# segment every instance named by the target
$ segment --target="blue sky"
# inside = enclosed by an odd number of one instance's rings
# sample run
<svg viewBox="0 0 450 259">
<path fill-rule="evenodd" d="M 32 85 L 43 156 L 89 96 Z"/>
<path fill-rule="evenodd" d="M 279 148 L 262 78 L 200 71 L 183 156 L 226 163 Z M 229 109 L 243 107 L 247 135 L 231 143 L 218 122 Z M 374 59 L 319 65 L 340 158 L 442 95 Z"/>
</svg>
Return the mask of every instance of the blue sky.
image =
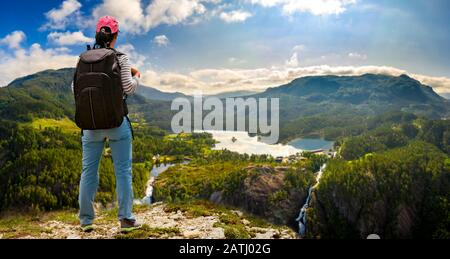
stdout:
<svg viewBox="0 0 450 259">
<path fill-rule="evenodd" d="M 431 86 L 441 93 L 450 92 L 450 12 L 450 1 L 442 0 L 240 0 L 233 1 L 217 0 L 100 0 L 30 1 L 3 1 L 0 32 L 0 84 L 5 85 L 14 78 L 45 69 L 74 66 L 78 55 L 92 39 L 97 18 L 106 14 L 116 16 L 121 26 L 118 48 L 127 53 L 143 74 L 143 83 L 167 91 L 179 91 L 190 93 L 197 91 L 216 92 L 239 90 L 261 90 L 267 87 L 280 85 L 300 76 L 325 74 L 354 75 L 370 72 L 396 75 L 406 73 Z"/>
</svg>

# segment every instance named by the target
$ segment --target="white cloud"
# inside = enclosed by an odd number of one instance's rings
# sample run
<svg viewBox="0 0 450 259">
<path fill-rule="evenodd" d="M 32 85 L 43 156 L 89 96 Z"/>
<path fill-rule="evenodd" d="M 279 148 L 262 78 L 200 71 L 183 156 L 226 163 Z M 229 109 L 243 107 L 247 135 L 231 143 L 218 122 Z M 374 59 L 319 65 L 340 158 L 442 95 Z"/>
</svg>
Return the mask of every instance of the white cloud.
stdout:
<svg viewBox="0 0 450 259">
<path fill-rule="evenodd" d="M 222 12 L 220 15 L 220 19 L 221 19 L 227 23 L 234 23 L 243 22 L 245 21 L 252 16 L 252 14 L 248 12 L 240 10 L 234 10 L 236 11 L 226 12 Z"/>
<path fill-rule="evenodd" d="M 118 19 L 121 30 L 132 33 L 137 33 L 141 31 L 144 24 L 144 18 L 145 20 L 144 12 L 141 6 L 141 0 L 116 1 L 118 0 L 104 0 L 101 4 L 94 8 L 93 12 L 93 16 L 92 20 L 97 21 L 97 19 L 105 15 L 113 16 Z"/>
<path fill-rule="evenodd" d="M 12 54 L 5 54 L 0 61 L 0 85 L 2 86 L 6 85 L 14 79 L 48 69 L 57 69 L 67 67 L 75 67 L 78 57 L 70 54 L 68 48 L 54 48 L 44 49 L 38 44 L 34 44 L 28 49 L 19 48 Z"/>
<path fill-rule="evenodd" d="M 300 62 L 299 63 L 300 52 L 302 52 L 307 48 L 303 45 L 297 45 L 292 48 L 292 50 L 293 54 L 291 56 L 285 63 L 286 66 L 289 67 L 298 67 Z"/>
<path fill-rule="evenodd" d="M 242 10 L 227 12 L 223 9 L 229 8 L 233 5 L 227 3 L 223 4 L 221 0 L 155 0 L 149 1 L 145 0 L 103 0 L 92 8 L 92 12 L 88 15 L 83 15 L 81 11 L 82 4 L 76 0 L 65 0 L 60 7 L 53 9 L 46 13 L 47 21 L 41 28 L 41 30 L 61 30 L 65 29 L 70 25 L 82 30 L 95 26 L 95 22 L 102 16 L 108 15 L 116 17 L 120 24 L 121 30 L 126 33 L 135 34 L 144 34 L 153 28 L 163 24 L 172 25 L 183 23 L 184 24 L 196 24 L 206 19 L 216 16 L 227 22 L 242 22 L 252 16 L 250 13 Z M 207 5 L 212 10 L 207 10 Z"/>
<path fill-rule="evenodd" d="M 41 29 L 64 29 L 70 22 L 76 20 L 80 15 L 79 11 L 82 6 L 82 4 L 76 0 L 65 0 L 60 6 L 59 8 L 55 8 L 46 13 L 45 15 L 48 21 Z"/>
<path fill-rule="evenodd" d="M 129 59 L 132 66 L 135 67 L 139 68 L 144 66 L 145 65 L 146 57 L 143 55 L 138 53 L 135 48 L 132 44 L 126 43 L 128 44 L 123 44 L 118 46 L 117 50 L 127 55 Z"/>
<path fill-rule="evenodd" d="M 72 14 L 80 9 L 82 5 L 76 0 L 66 0 L 61 4 L 60 8 L 50 10 L 46 15 L 51 21 L 58 22 L 63 20 L 68 16 Z"/>
<path fill-rule="evenodd" d="M 14 31 L 6 36 L 2 39 L 0 39 L 0 44 L 2 45 L 6 45 L 10 48 L 12 49 L 16 49 L 20 48 L 20 44 L 26 39 L 26 36 L 24 32 L 22 31 Z"/>
<path fill-rule="evenodd" d="M 306 12 L 310 13 L 314 15 L 337 15 L 342 13 L 346 11 L 346 7 L 356 3 L 356 0 L 247 0 L 253 4 L 258 4 L 264 7 L 281 6 L 284 14 L 290 15 L 297 12 Z"/>
<path fill-rule="evenodd" d="M 218 4 L 222 3 L 222 0 L 202 0 L 202 2 L 207 3 L 214 4 Z"/>
<path fill-rule="evenodd" d="M 417 74 L 413 74 L 412 77 L 424 84 L 430 86 L 432 86 L 434 90 L 438 93 L 443 94 L 448 93 L 446 94 L 450 94 L 450 78 L 444 77 L 433 77 L 422 75 Z"/>
<path fill-rule="evenodd" d="M 66 0 L 57 8 L 55 8 L 46 13 L 47 21 L 40 29 L 45 29 L 61 30 L 66 29 L 70 25 L 83 30 L 87 28 L 95 26 L 96 20 L 102 16 L 109 15 L 116 17 L 119 21 L 123 32 L 134 34 L 142 34 L 146 33 L 151 29 L 163 24 L 173 25 L 181 23 L 190 24 L 194 24 L 199 22 L 212 16 L 216 16 L 228 23 L 244 22 L 253 15 L 247 11 L 243 10 L 225 11 L 233 6 L 228 3 L 224 3 L 220 0 L 155 0 L 151 1 L 137 0 L 103 0 L 92 9 L 92 13 L 85 17 L 81 12 L 82 4 L 77 0 Z M 356 0 L 245 0 L 248 2 L 261 5 L 265 7 L 280 6 L 285 14 L 290 15 L 297 12 L 307 12 L 317 15 L 339 14 L 345 11 L 348 6 L 356 3 Z M 206 6 L 211 9 L 208 11 Z"/>
<path fill-rule="evenodd" d="M 286 61 L 286 66 L 291 67 L 297 67 L 299 65 L 299 61 L 298 54 L 297 52 L 294 52 L 290 59 Z"/>
<path fill-rule="evenodd" d="M 167 36 L 165 35 L 157 35 L 159 36 L 155 36 L 153 40 L 154 43 L 159 46 L 167 46 L 170 42 Z"/>
<path fill-rule="evenodd" d="M 93 7 L 92 12 L 88 15 L 83 15 L 81 11 L 82 4 L 76 0 L 65 0 L 59 7 L 51 10 L 45 14 L 47 21 L 40 29 L 45 30 L 51 29 L 56 30 L 62 30 L 71 25 L 80 29 L 84 29 L 95 26 L 96 21 L 102 16 L 108 15 L 116 17 L 119 21 L 122 31 L 131 34 L 143 34 L 149 31 L 149 30 L 162 24 L 172 25 L 185 22 L 188 23 L 188 19 L 193 19 L 197 16 L 206 13 L 206 8 L 202 3 L 214 4 L 218 4 L 222 1 L 210 0 L 155 0 L 151 1 L 137 0 L 103 0 L 98 4 Z"/>
<path fill-rule="evenodd" d="M 286 65 L 279 67 L 248 69 L 199 69 L 186 74 L 174 72 L 161 72 L 148 69 L 143 74 L 143 84 L 153 86 L 165 91 L 174 92 L 179 91 L 190 94 L 198 91 L 202 91 L 208 94 L 240 90 L 263 90 L 269 87 L 279 86 L 300 77 L 326 75 L 354 76 L 368 73 L 398 76 L 402 74 L 407 74 L 425 84 L 433 87 L 435 91 L 442 94 L 450 93 L 450 78 L 444 77 L 434 77 L 417 74 L 413 74 L 401 69 L 385 66 L 330 66 L 326 65 L 301 67 L 290 67 Z M 16 78 L 47 69 L 57 69 L 67 67 L 75 67 L 78 57 L 70 54 L 70 50 L 64 47 L 43 49 L 39 44 L 34 44 L 28 49 L 20 48 L 20 42 L 12 45 L 15 53 L 0 52 L 0 85 L 5 85 Z M 129 56 L 133 66 L 141 67 L 146 65 L 146 58 L 135 50 L 134 46 L 130 44 L 120 45 L 119 50 L 125 53 Z M 292 50 L 300 51 L 304 47 L 297 47 Z"/>
<path fill-rule="evenodd" d="M 295 52 L 300 52 L 305 50 L 307 48 L 303 45 L 298 45 L 294 46 L 292 50 Z"/>
<path fill-rule="evenodd" d="M 189 17 L 195 14 L 203 14 L 206 10 L 199 0 L 154 0 L 147 8 L 147 12 L 148 14 L 146 18 L 147 22 L 146 25 L 151 28 L 155 27 L 161 24 L 176 24 L 185 21 Z"/>
<path fill-rule="evenodd" d="M 202 81 L 196 80 L 190 76 L 177 73 L 169 72 L 159 72 L 152 70 L 146 70 L 142 75 L 142 83 L 149 86 L 156 87 L 160 89 L 168 92 L 172 92 L 185 91 L 191 93 L 202 90 L 208 88 L 206 84 Z"/>
<path fill-rule="evenodd" d="M 288 83 L 297 78 L 307 76 L 333 75 L 344 76 L 356 76 L 370 73 L 397 76 L 402 74 L 406 74 L 418 80 L 424 84 L 432 86 L 437 93 L 450 93 L 450 79 L 445 77 L 433 77 L 409 73 L 404 70 L 392 67 L 384 66 L 334 66 L 322 65 L 320 66 L 296 67 L 279 67 L 248 69 L 206 69 L 196 70 L 186 74 L 170 72 L 158 72 L 153 70 L 149 70 L 144 73 L 143 80 L 144 84 L 153 86 L 162 90 L 172 92 L 180 91 L 189 94 L 193 93 L 200 90 L 206 93 L 210 94 L 230 91 L 245 90 L 261 91 L 271 87 L 282 85 Z"/>
<path fill-rule="evenodd" d="M 75 45 L 85 43 L 90 43 L 94 41 L 94 40 L 90 38 L 85 36 L 82 31 L 78 31 L 76 32 L 63 32 L 65 33 L 57 32 L 53 32 L 48 35 L 48 40 L 53 43 L 62 46 Z"/>
<path fill-rule="evenodd" d="M 184 22 L 189 18 L 195 15 L 204 13 L 206 10 L 201 0 L 157 0 L 151 1 L 145 8 L 143 1 L 139 0 L 129 0 L 125 1 L 121 0 L 104 0 L 103 3 L 94 8 L 93 13 L 93 19 L 95 20 L 104 15 L 110 15 L 117 18 L 123 31 L 134 34 L 140 34 L 148 32 L 149 30 L 162 24 L 172 25 Z"/>
</svg>

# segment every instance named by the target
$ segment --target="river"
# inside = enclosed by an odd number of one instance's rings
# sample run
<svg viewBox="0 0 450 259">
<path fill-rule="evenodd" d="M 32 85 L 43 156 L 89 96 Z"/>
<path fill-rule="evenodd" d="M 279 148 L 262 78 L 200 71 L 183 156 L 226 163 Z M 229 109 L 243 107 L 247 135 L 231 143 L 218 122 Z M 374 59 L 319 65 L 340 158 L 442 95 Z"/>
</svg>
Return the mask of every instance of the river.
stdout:
<svg viewBox="0 0 450 259">
<path fill-rule="evenodd" d="M 256 155 L 270 155 L 274 157 L 282 156 L 285 157 L 307 151 L 322 149 L 326 150 L 332 148 L 333 142 L 328 141 L 321 139 L 297 139 L 291 142 L 287 145 L 271 145 L 258 141 L 258 138 L 249 136 L 247 132 L 208 131 L 218 143 L 216 145 L 215 150 L 220 150 L 225 149 L 243 154 Z M 300 236 L 304 237 L 306 233 L 306 229 L 307 217 L 306 212 L 310 205 L 312 194 L 319 184 L 326 165 L 323 165 L 319 172 L 317 172 L 316 179 L 316 184 L 309 189 L 307 200 L 302 208 L 298 219 Z M 163 164 L 153 167 L 150 178 L 147 184 L 146 195 L 142 200 L 135 200 L 135 204 L 144 204 L 148 205 L 152 204 L 153 189 L 153 185 L 157 176 L 166 171 L 171 167 L 177 164 Z"/>
</svg>

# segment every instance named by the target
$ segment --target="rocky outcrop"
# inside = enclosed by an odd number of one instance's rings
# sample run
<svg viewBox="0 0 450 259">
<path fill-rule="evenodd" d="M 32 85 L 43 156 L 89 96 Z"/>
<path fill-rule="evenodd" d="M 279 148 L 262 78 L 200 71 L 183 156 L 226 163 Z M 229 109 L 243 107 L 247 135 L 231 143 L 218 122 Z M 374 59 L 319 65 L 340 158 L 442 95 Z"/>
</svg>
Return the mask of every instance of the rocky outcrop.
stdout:
<svg viewBox="0 0 450 259">
<path fill-rule="evenodd" d="M 200 215 L 195 214 L 175 205 L 157 203 L 150 206 L 141 206 L 136 209 L 136 216 L 139 221 L 144 224 L 143 228 L 129 234 L 121 234 L 117 220 L 115 216 L 116 210 L 97 211 L 99 216 L 95 223 L 95 230 L 90 233 L 84 233 L 80 231 L 75 212 L 59 212 L 55 215 L 45 214 L 39 217 L 20 221 L 22 225 L 14 225 L 4 229 L 0 228 L 0 238 L 41 239 L 160 239 L 217 239 L 234 238 L 229 232 L 234 233 L 232 228 L 239 224 L 250 239 L 291 239 L 296 238 L 296 233 L 288 228 L 275 227 L 268 225 L 256 225 L 241 212 L 214 208 L 207 206 L 191 205 L 197 214 L 201 207 L 205 212 Z M 232 226 L 226 219 L 233 219 Z M 0 219 L 0 223 L 4 220 L 9 222 L 9 219 Z"/>
<path fill-rule="evenodd" d="M 226 194 L 216 192 L 211 196 L 210 201 L 230 205 L 246 211 L 250 213 L 264 218 L 276 224 L 294 226 L 296 218 L 301 206 L 306 199 L 309 182 L 305 180 L 306 184 L 303 186 L 298 186 L 299 181 L 293 179 L 304 179 L 307 173 L 300 171 L 294 171 L 286 167 L 254 166 L 243 169 L 249 173 L 239 186 L 233 192 Z"/>
</svg>

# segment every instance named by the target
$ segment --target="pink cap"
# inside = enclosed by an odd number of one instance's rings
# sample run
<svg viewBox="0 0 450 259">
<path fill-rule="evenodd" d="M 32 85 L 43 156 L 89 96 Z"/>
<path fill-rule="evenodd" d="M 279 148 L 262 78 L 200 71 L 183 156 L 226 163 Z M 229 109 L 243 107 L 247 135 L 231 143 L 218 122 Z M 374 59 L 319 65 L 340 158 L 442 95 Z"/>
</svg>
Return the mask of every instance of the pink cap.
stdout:
<svg viewBox="0 0 450 259">
<path fill-rule="evenodd" d="M 109 16 L 105 16 L 100 18 L 97 24 L 96 31 L 97 33 L 100 32 L 100 31 L 102 27 L 106 27 L 110 28 L 112 33 L 114 34 L 118 32 L 119 30 L 119 24 L 117 20 L 113 17 Z"/>
</svg>

